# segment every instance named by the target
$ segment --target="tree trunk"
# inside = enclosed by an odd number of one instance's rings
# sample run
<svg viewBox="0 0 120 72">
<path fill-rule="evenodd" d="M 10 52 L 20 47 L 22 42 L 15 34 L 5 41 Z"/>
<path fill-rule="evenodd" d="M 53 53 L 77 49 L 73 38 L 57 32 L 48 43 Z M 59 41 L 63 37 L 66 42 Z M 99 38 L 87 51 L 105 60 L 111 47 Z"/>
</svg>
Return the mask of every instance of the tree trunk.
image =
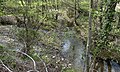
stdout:
<svg viewBox="0 0 120 72">
<path fill-rule="evenodd" d="M 92 6 L 93 0 L 90 0 L 89 9 L 89 23 L 88 34 L 88 38 L 86 50 L 86 72 L 89 72 L 89 55 L 91 42 L 91 38 L 92 32 L 91 33 L 92 23 L 92 15 L 91 14 L 92 10 Z"/>
</svg>

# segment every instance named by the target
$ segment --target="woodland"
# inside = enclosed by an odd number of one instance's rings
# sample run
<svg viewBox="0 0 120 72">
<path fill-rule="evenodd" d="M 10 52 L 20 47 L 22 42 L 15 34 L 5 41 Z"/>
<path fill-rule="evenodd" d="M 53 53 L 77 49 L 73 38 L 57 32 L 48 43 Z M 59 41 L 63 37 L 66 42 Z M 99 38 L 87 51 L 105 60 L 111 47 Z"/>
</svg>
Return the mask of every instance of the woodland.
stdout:
<svg viewBox="0 0 120 72">
<path fill-rule="evenodd" d="M 120 0 L 0 0 L 0 72 L 120 72 Z"/>
</svg>

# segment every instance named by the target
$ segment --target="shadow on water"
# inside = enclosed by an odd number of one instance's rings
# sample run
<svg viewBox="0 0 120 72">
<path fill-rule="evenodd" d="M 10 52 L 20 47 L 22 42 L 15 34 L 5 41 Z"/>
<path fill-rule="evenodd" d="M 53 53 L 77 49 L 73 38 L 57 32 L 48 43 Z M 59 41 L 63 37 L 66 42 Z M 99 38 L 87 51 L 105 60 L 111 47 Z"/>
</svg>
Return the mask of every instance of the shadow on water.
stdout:
<svg viewBox="0 0 120 72">
<path fill-rule="evenodd" d="M 65 40 L 64 39 L 64 43 L 62 51 L 63 56 L 72 62 L 74 70 L 75 68 L 76 70 L 76 72 L 84 72 L 85 66 L 85 57 L 84 52 L 85 54 L 84 50 L 85 52 L 85 46 L 82 41 L 76 38 L 69 38 Z M 116 62 L 109 59 L 105 60 L 104 60 L 101 58 L 95 58 L 93 59 L 91 54 L 89 55 L 90 59 L 90 65 L 91 63 L 90 68 L 90 72 L 120 72 L 120 65 Z"/>
</svg>

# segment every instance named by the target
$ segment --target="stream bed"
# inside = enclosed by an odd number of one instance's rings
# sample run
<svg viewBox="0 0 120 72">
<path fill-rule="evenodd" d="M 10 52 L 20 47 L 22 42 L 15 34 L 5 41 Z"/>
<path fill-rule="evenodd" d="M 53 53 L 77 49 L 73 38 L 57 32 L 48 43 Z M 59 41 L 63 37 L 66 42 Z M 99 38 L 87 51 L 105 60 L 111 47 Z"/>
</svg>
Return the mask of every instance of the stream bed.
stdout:
<svg viewBox="0 0 120 72">
<path fill-rule="evenodd" d="M 66 38 L 64 41 L 62 52 L 63 56 L 69 60 L 73 65 L 73 69 L 74 68 L 76 72 L 85 72 L 85 45 L 83 43 L 82 38 L 81 40 L 75 37 L 70 37 L 72 38 Z M 91 68 L 90 71 L 93 72 L 120 72 L 120 66 L 117 62 L 110 60 L 104 60 L 101 58 L 97 58 L 96 60 L 92 60 L 94 59 L 92 55 L 90 54 L 89 53 L 90 61 L 89 63 L 92 64 L 90 68 Z"/>
</svg>

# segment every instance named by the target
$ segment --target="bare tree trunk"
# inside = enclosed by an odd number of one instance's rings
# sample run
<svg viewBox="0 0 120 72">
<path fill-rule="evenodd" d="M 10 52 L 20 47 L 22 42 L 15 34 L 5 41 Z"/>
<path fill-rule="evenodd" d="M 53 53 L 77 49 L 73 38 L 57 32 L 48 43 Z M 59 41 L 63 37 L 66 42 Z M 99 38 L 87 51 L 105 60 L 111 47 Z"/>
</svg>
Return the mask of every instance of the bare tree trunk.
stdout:
<svg viewBox="0 0 120 72">
<path fill-rule="evenodd" d="M 88 38 L 86 50 L 86 72 L 89 72 L 89 55 L 91 42 L 91 38 L 92 32 L 91 33 L 92 23 L 92 15 L 91 14 L 92 10 L 92 6 L 93 0 L 90 0 L 89 9 L 89 23 L 88 34 Z"/>
</svg>

